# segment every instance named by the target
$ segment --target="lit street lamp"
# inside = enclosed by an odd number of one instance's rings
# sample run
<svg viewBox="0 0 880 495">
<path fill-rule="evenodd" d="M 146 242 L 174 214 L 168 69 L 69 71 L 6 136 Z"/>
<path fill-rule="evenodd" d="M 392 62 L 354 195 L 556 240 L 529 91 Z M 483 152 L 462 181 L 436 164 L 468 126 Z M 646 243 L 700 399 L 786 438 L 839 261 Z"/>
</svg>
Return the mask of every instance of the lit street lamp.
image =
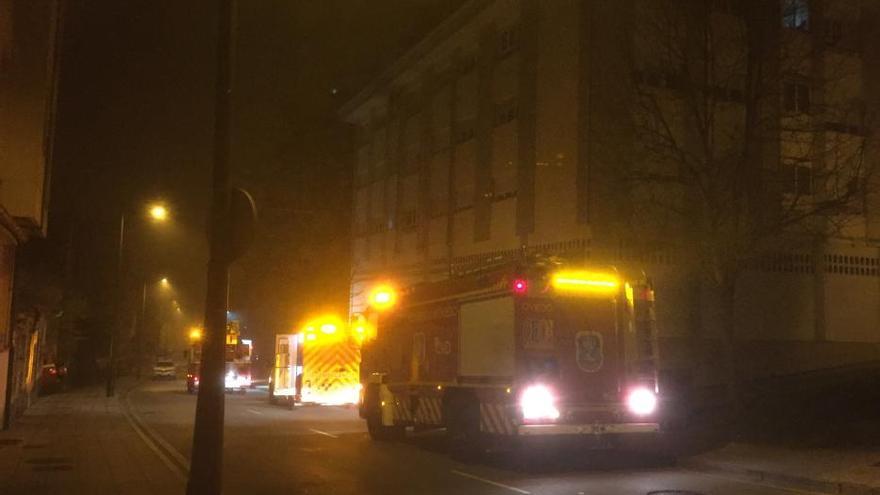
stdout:
<svg viewBox="0 0 880 495">
<path fill-rule="evenodd" d="M 169 215 L 168 210 L 166 206 L 159 204 L 155 204 L 150 207 L 149 212 L 151 218 L 156 221 L 165 221 Z"/>
<path fill-rule="evenodd" d="M 115 377 L 116 373 L 115 352 L 116 339 L 119 328 L 122 324 L 123 288 L 124 258 L 126 215 L 124 209 L 120 215 L 119 226 L 119 233 L 117 255 L 117 300 L 116 323 L 111 326 L 109 347 L 108 366 L 106 385 L 106 396 L 111 398 L 115 393 Z M 147 212 L 152 219 L 157 222 L 165 222 L 168 217 L 168 211 L 166 207 L 157 203 L 149 206 Z"/>
<path fill-rule="evenodd" d="M 143 342 L 146 337 L 146 319 L 147 297 L 148 288 L 151 284 L 157 282 L 151 282 L 149 278 L 145 278 L 142 284 L 142 296 L 140 312 L 138 319 L 139 323 L 136 336 L 137 356 L 136 376 L 139 380 L 142 375 L 142 370 L 144 366 L 145 351 Z M 157 281 L 163 291 L 169 291 L 172 287 L 168 278 L 164 276 Z"/>
</svg>

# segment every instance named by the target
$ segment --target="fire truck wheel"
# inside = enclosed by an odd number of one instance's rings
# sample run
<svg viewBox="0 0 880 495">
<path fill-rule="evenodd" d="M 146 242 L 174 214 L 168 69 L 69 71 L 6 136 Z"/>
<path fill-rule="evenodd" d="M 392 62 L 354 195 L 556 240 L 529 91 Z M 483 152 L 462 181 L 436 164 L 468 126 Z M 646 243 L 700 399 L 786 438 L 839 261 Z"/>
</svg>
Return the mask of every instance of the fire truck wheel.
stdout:
<svg viewBox="0 0 880 495">
<path fill-rule="evenodd" d="M 447 440 L 449 453 L 453 458 L 463 461 L 472 461 L 478 459 L 484 451 L 485 442 L 480 430 L 480 412 L 479 403 L 475 398 L 461 397 L 449 402 L 446 409 L 447 427 Z"/>
<path fill-rule="evenodd" d="M 372 440 L 377 441 L 391 441 L 403 438 L 405 431 L 403 425 L 395 425 L 387 426 L 381 424 L 380 414 L 372 413 L 367 416 L 366 420 L 368 431 Z"/>
</svg>

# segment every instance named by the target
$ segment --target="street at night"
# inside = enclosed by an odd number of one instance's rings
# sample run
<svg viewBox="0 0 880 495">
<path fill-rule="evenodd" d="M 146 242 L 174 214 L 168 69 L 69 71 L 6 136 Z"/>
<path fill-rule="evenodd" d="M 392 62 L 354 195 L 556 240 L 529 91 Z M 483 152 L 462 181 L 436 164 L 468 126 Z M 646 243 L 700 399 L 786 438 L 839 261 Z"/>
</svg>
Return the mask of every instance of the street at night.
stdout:
<svg viewBox="0 0 880 495">
<path fill-rule="evenodd" d="M 444 494 L 653 495 L 880 495 L 880 0 L 0 0 L 0 495 Z"/>
<path fill-rule="evenodd" d="M 256 494 L 296 493 L 309 494 L 372 494 L 405 493 L 446 494 L 454 493 L 483 494 L 525 493 L 554 495 L 605 494 L 689 493 L 727 495 L 739 494 L 756 495 L 806 492 L 776 487 L 729 473 L 705 473 L 691 468 L 650 466 L 646 461 L 604 452 L 557 453 L 555 460 L 543 454 L 514 459 L 502 454 L 489 454 L 480 462 L 464 464 L 450 459 L 446 452 L 442 432 L 423 432 L 396 443 L 372 443 L 355 408 L 340 406 L 298 406 L 293 412 L 284 406 L 270 404 L 265 390 L 254 390 L 227 396 L 224 459 L 224 492 Z M 94 480 L 78 493 L 104 493 L 124 487 L 127 493 L 151 493 L 148 489 L 161 486 L 166 494 L 181 493 L 190 454 L 195 397 L 186 393 L 183 382 L 149 382 L 131 389 L 123 399 L 128 413 L 144 437 L 130 437 L 133 443 L 124 447 L 120 464 L 136 459 L 132 453 L 149 445 L 156 447 L 155 455 L 163 461 L 134 467 L 135 474 L 124 475 L 125 468 L 111 465 L 102 482 Z M 12 471 L 2 487 L 17 490 L 10 493 L 64 492 L 74 479 L 95 476 L 84 459 L 71 459 L 62 448 L 44 447 L 29 450 L 23 465 Z M 61 457 L 74 464 L 71 470 L 36 471 L 26 458 Z M 141 478 L 141 486 L 131 481 Z M 49 400 L 65 400 L 58 396 Z"/>
</svg>

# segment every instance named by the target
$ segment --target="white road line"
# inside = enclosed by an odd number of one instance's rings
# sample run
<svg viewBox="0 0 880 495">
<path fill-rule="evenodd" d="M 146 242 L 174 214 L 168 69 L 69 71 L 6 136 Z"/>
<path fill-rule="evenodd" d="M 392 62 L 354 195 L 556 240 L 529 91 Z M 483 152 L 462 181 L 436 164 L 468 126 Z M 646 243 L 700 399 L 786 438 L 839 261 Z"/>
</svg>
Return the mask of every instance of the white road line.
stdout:
<svg viewBox="0 0 880 495">
<path fill-rule="evenodd" d="M 339 438 L 338 436 L 327 432 L 315 429 L 308 429 L 311 431 L 315 433 L 333 438 Z"/>
<path fill-rule="evenodd" d="M 460 476 L 472 479 L 479 481 L 498 487 L 513 491 L 519 493 L 527 495 L 531 495 L 531 492 L 515 487 L 497 482 L 487 479 L 471 474 L 455 470 L 451 470 L 452 473 Z"/>
<path fill-rule="evenodd" d="M 263 415 L 263 412 L 253 409 L 249 408 L 248 407 L 247 411 L 252 413 L 255 414 L 259 415 Z"/>
<path fill-rule="evenodd" d="M 129 415 L 124 415 L 132 428 L 150 450 L 152 450 L 166 467 L 182 481 L 186 481 L 187 477 L 177 465 L 142 431 Z"/>
<path fill-rule="evenodd" d="M 142 420 L 131 403 L 127 394 L 124 399 L 126 407 L 125 409 L 133 422 L 138 426 L 156 443 L 164 449 L 166 453 L 172 457 L 184 471 L 188 471 L 190 466 L 189 460 L 168 442 L 151 427 Z"/>
</svg>

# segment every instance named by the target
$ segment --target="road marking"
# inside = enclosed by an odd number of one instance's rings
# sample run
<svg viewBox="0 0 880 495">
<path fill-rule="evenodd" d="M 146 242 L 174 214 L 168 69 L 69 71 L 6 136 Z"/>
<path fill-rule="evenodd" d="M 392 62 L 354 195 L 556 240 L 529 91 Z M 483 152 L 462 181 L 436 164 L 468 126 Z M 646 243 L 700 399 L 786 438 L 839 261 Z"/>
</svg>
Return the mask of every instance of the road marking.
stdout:
<svg viewBox="0 0 880 495">
<path fill-rule="evenodd" d="M 315 429 L 308 429 L 311 431 L 315 433 L 333 438 L 339 438 L 338 436 L 327 432 Z"/>
<path fill-rule="evenodd" d="M 182 481 L 186 481 L 187 477 L 177 465 L 140 429 L 129 415 L 123 414 L 135 432 L 146 445 L 149 449 L 153 451 L 164 465 L 175 475 Z"/>
<path fill-rule="evenodd" d="M 452 473 L 460 476 L 472 479 L 479 481 L 498 487 L 510 490 L 519 493 L 527 495 L 531 495 L 531 492 L 515 487 L 497 482 L 487 479 L 471 474 L 455 470 L 451 470 Z"/>
<path fill-rule="evenodd" d="M 128 394 L 124 397 L 125 406 L 123 410 L 130 419 L 136 425 L 156 444 L 168 455 L 175 461 L 180 470 L 184 473 L 188 473 L 190 466 L 189 460 L 168 442 L 152 428 L 141 419 L 131 404 Z"/>
<path fill-rule="evenodd" d="M 249 408 L 248 407 L 247 411 L 252 413 L 255 414 L 259 415 L 263 415 L 263 412 L 253 409 Z"/>
</svg>

